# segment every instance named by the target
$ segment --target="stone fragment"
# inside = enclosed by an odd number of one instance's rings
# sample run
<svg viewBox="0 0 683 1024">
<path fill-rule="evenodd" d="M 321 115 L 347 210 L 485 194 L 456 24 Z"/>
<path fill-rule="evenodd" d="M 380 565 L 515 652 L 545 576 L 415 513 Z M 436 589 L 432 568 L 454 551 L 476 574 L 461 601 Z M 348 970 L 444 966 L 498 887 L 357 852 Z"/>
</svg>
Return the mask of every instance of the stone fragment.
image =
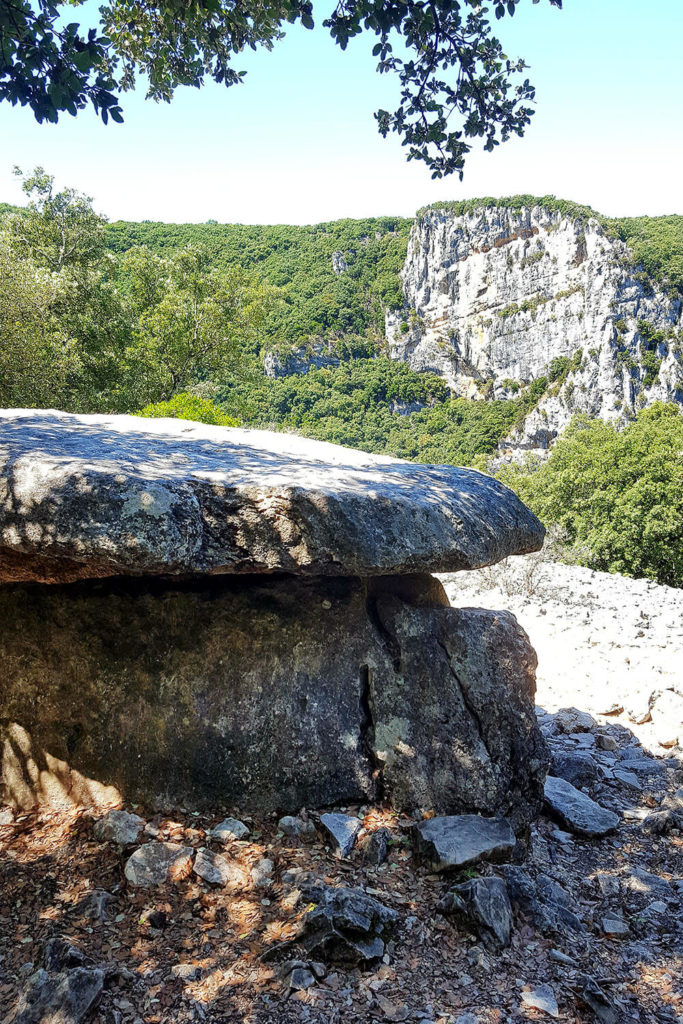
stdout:
<svg viewBox="0 0 683 1024">
<path fill-rule="evenodd" d="M 111 810 L 93 824 L 93 833 L 100 842 L 113 842 L 123 846 L 136 843 L 145 827 L 145 820 L 138 815 L 121 810 Z"/>
<path fill-rule="evenodd" d="M 250 833 L 250 829 L 242 822 L 232 817 L 228 817 L 215 826 L 208 832 L 207 837 L 212 840 L 226 845 L 233 841 L 246 839 Z"/>
<path fill-rule="evenodd" d="M 458 1016 L 455 1021 L 455 1024 L 479 1024 L 479 1018 L 470 1012 L 466 1012 Z"/>
<path fill-rule="evenodd" d="M 511 854 L 516 844 L 516 839 L 509 822 L 503 818 L 486 818 L 470 814 L 454 816 L 437 817 L 418 823 L 414 829 L 414 834 L 421 857 L 437 871 L 464 867 L 482 860 L 503 860 Z"/>
<path fill-rule="evenodd" d="M 169 842 L 151 842 L 137 848 L 126 863 L 124 871 L 126 879 L 133 885 L 147 888 L 171 882 L 177 882 L 187 877 L 191 873 L 194 852 L 192 848 Z"/>
<path fill-rule="evenodd" d="M 261 858 L 252 868 L 250 873 L 254 885 L 258 887 L 265 887 L 271 884 L 274 868 L 274 864 L 272 860 L 268 858 Z"/>
<path fill-rule="evenodd" d="M 613 912 L 607 912 L 602 919 L 602 928 L 605 934 L 611 936 L 621 936 L 628 935 L 630 931 L 628 924 L 621 916 Z"/>
<path fill-rule="evenodd" d="M 297 967 L 292 970 L 288 980 L 289 986 L 293 991 L 302 991 L 311 987 L 315 984 L 317 979 L 312 971 L 306 967 Z"/>
<path fill-rule="evenodd" d="M 355 845 L 356 839 L 362 827 L 362 823 L 358 818 L 340 813 L 327 813 L 320 816 L 320 822 L 333 843 L 340 857 L 347 857 Z"/>
<path fill-rule="evenodd" d="M 509 612 L 491 612 L 476 608 L 424 607 L 409 603 L 387 586 L 373 599 L 376 613 L 399 671 L 393 677 L 370 673 L 370 704 L 373 714 L 375 756 L 380 764 L 385 791 L 396 806 L 429 808 L 442 816 L 477 811 L 488 817 L 505 816 L 516 831 L 525 828 L 540 809 L 548 752 L 533 710 L 536 658 L 527 636 Z M 420 685 L 406 685 L 407 680 L 420 678 Z"/>
<path fill-rule="evenodd" d="M 522 991 L 522 1005 L 531 1008 L 536 1009 L 554 1018 L 559 1017 L 559 1008 L 552 988 L 547 984 L 542 984 L 538 985 L 525 987 Z"/>
<path fill-rule="evenodd" d="M 377 959 L 384 956 L 386 933 L 398 920 L 398 913 L 359 889 L 326 887 L 322 892 L 318 904 L 304 915 L 297 938 L 298 942 L 309 952 L 327 961 L 355 964 Z"/>
<path fill-rule="evenodd" d="M 581 751 L 563 751 L 553 756 L 552 765 L 552 772 L 555 777 L 561 778 L 578 788 L 588 787 L 598 779 L 599 773 L 599 768 L 593 756 L 587 752 Z"/>
<path fill-rule="evenodd" d="M 614 778 L 623 784 L 636 791 L 642 791 L 642 787 L 635 773 L 618 768 L 615 768 L 613 772 Z"/>
<path fill-rule="evenodd" d="M 548 776 L 545 783 L 545 799 L 548 810 L 575 834 L 594 838 L 602 836 L 616 829 L 620 819 L 616 814 L 602 807 L 564 780 Z"/>
<path fill-rule="evenodd" d="M 670 809 L 660 810 L 647 815 L 642 822 L 642 826 L 643 830 L 655 835 L 666 835 L 675 830 L 683 830 L 683 812 Z"/>
<path fill-rule="evenodd" d="M 51 973 L 58 973 L 69 969 L 86 965 L 86 957 L 82 950 L 61 936 L 56 936 L 49 939 L 45 944 L 43 952 L 43 961 L 46 970 Z"/>
<path fill-rule="evenodd" d="M 106 975 L 102 968 L 75 967 L 55 974 L 40 969 L 30 977 L 13 1014 L 8 1019 L 8 1024 L 79 1024 L 89 1018 L 97 1006 L 105 983 Z"/>
<path fill-rule="evenodd" d="M 5 503 L 0 521 L 0 582 L 64 582 L 101 576 L 287 572 L 309 575 L 367 576 L 409 572 L 454 571 L 487 565 L 509 555 L 540 549 L 544 528 L 509 488 L 477 471 L 446 466 L 423 466 L 283 433 L 226 428 L 166 419 L 142 419 L 132 416 L 84 416 L 41 410 L 0 411 L 2 450 L 0 482 L 12 487 L 13 502 Z"/>
<path fill-rule="evenodd" d="M 381 828 L 367 834 L 360 842 L 359 847 L 362 853 L 365 863 L 375 866 L 379 866 L 387 860 L 389 849 L 389 843 L 391 839 L 391 834 L 389 830 L 385 828 Z"/>
<path fill-rule="evenodd" d="M 456 916 L 476 932 L 489 947 L 501 949 L 509 945 L 512 931 L 512 910 L 505 882 L 500 878 L 493 876 L 473 879 L 459 885 L 454 886 L 439 904 L 437 909 L 442 913 Z"/>
<path fill-rule="evenodd" d="M 539 881 L 534 881 L 527 870 L 516 865 L 502 865 L 501 870 L 506 882 L 510 898 L 532 922 L 535 928 L 544 934 L 555 934 L 564 936 L 571 932 L 573 937 L 585 931 L 583 923 L 571 909 L 569 896 L 560 886 L 550 880 L 543 882 L 544 876 L 539 876 Z"/>
<path fill-rule="evenodd" d="M 594 979 L 590 976 L 581 976 L 578 980 L 581 998 L 593 1011 L 600 1024 L 620 1024 L 620 1014 Z"/>
<path fill-rule="evenodd" d="M 610 896 L 618 894 L 620 890 L 620 881 L 616 876 L 603 872 L 596 872 L 595 879 L 603 896 Z"/>
<path fill-rule="evenodd" d="M 594 718 L 588 713 L 572 707 L 560 709 L 554 716 L 554 723 L 559 731 L 566 734 L 590 732 L 597 724 Z"/>
<path fill-rule="evenodd" d="M 672 794 L 667 794 L 662 800 L 660 807 L 666 810 L 683 811 L 683 788 L 679 788 Z"/>
<path fill-rule="evenodd" d="M 201 848 L 197 852 L 193 867 L 194 873 L 209 884 L 217 886 L 225 886 L 229 884 L 244 884 L 244 873 L 240 866 L 223 855 L 215 853 L 205 848 Z"/>
<path fill-rule="evenodd" d="M 598 733 L 595 738 L 597 747 L 604 751 L 611 752 L 618 750 L 619 744 L 615 738 L 608 734 Z"/>
<path fill-rule="evenodd" d="M 308 819 L 303 819 L 297 816 L 283 816 L 278 822 L 278 830 L 282 832 L 285 836 L 300 838 L 307 836 L 314 836 L 316 831 L 314 823 Z"/>
</svg>

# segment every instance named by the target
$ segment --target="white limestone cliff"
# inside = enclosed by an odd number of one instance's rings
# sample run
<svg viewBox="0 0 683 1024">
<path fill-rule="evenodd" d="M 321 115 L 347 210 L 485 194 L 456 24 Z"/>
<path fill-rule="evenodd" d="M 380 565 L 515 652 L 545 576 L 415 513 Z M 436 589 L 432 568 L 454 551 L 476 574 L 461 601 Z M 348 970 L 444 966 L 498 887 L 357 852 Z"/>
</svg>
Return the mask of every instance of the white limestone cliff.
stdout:
<svg viewBox="0 0 683 1024">
<path fill-rule="evenodd" d="M 639 409 L 657 400 L 683 402 L 683 380 L 681 300 L 650 282 L 636 267 L 625 244 L 608 236 L 598 220 L 563 215 L 539 205 L 515 210 L 504 207 L 483 207 L 461 216 L 434 207 L 419 215 L 412 229 L 402 278 L 406 304 L 404 310 L 386 314 L 388 354 L 418 370 L 430 369 L 442 375 L 457 396 L 512 398 L 519 387 L 547 374 L 550 367 L 562 371 L 524 423 L 502 446 L 511 449 L 546 448 L 578 411 L 607 420 L 626 421 Z M 565 356 L 563 366 L 552 361 Z"/>
</svg>

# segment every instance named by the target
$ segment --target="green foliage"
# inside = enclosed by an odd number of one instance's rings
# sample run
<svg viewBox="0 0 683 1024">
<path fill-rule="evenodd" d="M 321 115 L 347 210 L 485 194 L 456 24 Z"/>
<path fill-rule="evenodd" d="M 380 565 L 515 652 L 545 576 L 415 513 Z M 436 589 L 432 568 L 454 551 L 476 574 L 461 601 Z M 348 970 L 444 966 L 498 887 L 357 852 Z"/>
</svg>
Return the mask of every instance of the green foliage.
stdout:
<svg viewBox="0 0 683 1024">
<path fill-rule="evenodd" d="M 61 18 L 82 0 L 0 0 L 0 98 L 29 105 L 38 120 L 56 121 L 63 110 L 73 115 L 90 101 L 104 119 L 123 120 L 116 93 L 132 88 L 138 75 L 145 75 L 149 97 L 170 102 L 178 85 L 201 87 L 208 78 L 227 87 L 242 82 L 245 73 L 234 68 L 232 59 L 246 49 L 270 48 L 283 37 L 286 24 L 299 22 L 308 29 L 315 27 L 311 0 L 165 0 L 161 3 L 109 0 L 100 7 L 100 29 L 84 33 L 75 21 L 61 28 Z M 395 111 L 378 110 L 375 115 L 381 135 L 397 132 L 408 151 L 408 159 L 422 159 L 437 177 L 461 171 L 472 141 L 481 138 L 487 151 L 514 135 L 522 135 L 530 121 L 535 90 L 524 75 L 525 61 L 509 59 L 492 31 L 491 17 L 513 16 L 520 0 L 492 0 L 492 4 L 433 0 L 427 6 L 419 0 L 347 0 L 333 9 L 323 23 L 342 50 L 351 38 L 365 32 L 377 39 L 373 50 L 379 74 L 394 73 L 400 87 L 400 99 Z M 559 9 L 563 0 L 547 0 Z"/>
<path fill-rule="evenodd" d="M 176 418 L 213 425 L 226 426 L 240 426 L 239 420 L 226 414 L 211 401 L 187 392 L 181 392 L 168 401 L 148 405 L 136 415 L 148 418 Z"/>
<path fill-rule="evenodd" d="M 80 0 L 74 0 L 68 5 L 61 0 L 0 0 L 0 101 L 30 106 L 37 121 L 56 122 L 63 111 L 75 115 L 90 102 L 106 124 L 109 117 L 120 122 L 122 118 L 117 98 L 112 92 L 116 87 L 107 60 L 109 41 L 95 30 L 82 31 L 77 23 L 71 22 L 61 27 L 59 21 L 65 16 L 65 6 L 75 6 Z"/>
<path fill-rule="evenodd" d="M 484 209 L 507 208 L 517 211 L 524 208 L 540 207 L 549 213 L 555 213 L 584 222 L 591 218 L 603 223 L 605 218 L 590 207 L 582 205 L 550 195 L 540 197 L 526 194 L 497 198 L 488 197 L 454 201 L 439 201 L 418 210 L 416 216 L 419 221 L 433 212 L 440 212 L 457 216 L 463 216 Z"/>
<path fill-rule="evenodd" d="M 54 177 L 46 173 L 42 167 L 38 167 L 27 176 L 16 166 L 13 173 L 22 178 L 22 189 L 29 198 L 28 207 L 7 220 L 6 224 L 13 236 L 14 245 L 20 255 L 29 255 L 39 263 L 55 273 L 69 266 L 87 267 L 103 255 L 104 248 L 104 219 L 93 211 L 91 198 L 70 188 L 54 193 Z"/>
<path fill-rule="evenodd" d="M 404 458 L 437 463 L 470 464 L 483 454 L 492 454 L 499 441 L 509 430 L 518 412 L 518 403 L 514 401 L 471 401 L 451 398 L 444 382 L 434 375 L 417 373 L 404 364 L 381 357 L 370 360 L 357 360 L 334 369 L 312 370 L 301 376 L 231 382 L 218 392 L 217 401 L 225 410 L 238 414 L 248 425 L 295 430 L 310 437 Z M 408 411 L 413 404 L 419 407 L 414 411 Z"/>
<path fill-rule="evenodd" d="M 634 264 L 643 268 L 647 278 L 659 282 L 674 292 L 683 294 L 683 216 L 679 215 L 613 219 L 606 222 L 607 229 L 627 244 L 632 251 Z"/>
<path fill-rule="evenodd" d="M 134 246 L 144 246 L 159 256 L 165 256 L 190 245 L 201 245 L 214 267 L 221 269 L 241 267 L 251 275 L 280 290 L 280 302 L 271 305 L 263 326 L 263 345 L 285 351 L 290 347 L 304 344 L 311 338 L 337 339 L 350 334 L 362 336 L 368 331 L 383 332 L 385 309 L 399 308 L 404 302 L 399 274 L 405 260 L 411 222 L 405 219 L 384 217 L 359 220 L 346 220 L 309 226 L 258 226 L 203 224 L 174 224 L 118 222 L 107 226 L 107 244 L 114 253 L 123 254 Z M 340 274 L 333 272 L 332 257 L 335 252 L 341 252 L 348 268 Z"/>
<path fill-rule="evenodd" d="M 674 586 L 683 586 L 683 415 L 677 406 L 655 403 L 620 431 L 608 423 L 577 416 L 565 433 L 555 444 L 545 464 L 507 467 L 499 474 L 547 525 L 559 524 L 583 563 L 596 569 L 652 579 Z"/>
</svg>

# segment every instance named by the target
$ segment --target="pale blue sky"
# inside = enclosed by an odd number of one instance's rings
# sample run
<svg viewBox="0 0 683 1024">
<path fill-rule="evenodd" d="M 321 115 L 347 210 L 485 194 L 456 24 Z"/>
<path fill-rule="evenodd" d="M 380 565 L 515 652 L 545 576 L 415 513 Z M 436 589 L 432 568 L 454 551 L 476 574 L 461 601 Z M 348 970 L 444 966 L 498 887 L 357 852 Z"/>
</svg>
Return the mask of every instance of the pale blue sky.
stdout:
<svg viewBox="0 0 683 1024">
<path fill-rule="evenodd" d="M 419 206 L 437 200 L 524 192 L 555 195 L 586 203 L 609 215 L 683 213 L 683 73 L 680 53 L 683 24 L 683 0 L 565 0 L 564 11 L 524 0 L 517 14 L 498 23 L 498 32 L 510 56 L 525 56 L 537 91 L 537 112 L 524 139 L 508 142 L 492 154 L 477 152 L 470 157 L 463 183 L 454 177 L 433 183 L 426 167 L 416 161 L 407 165 L 399 142 L 379 137 L 372 114 L 378 106 L 391 108 L 397 94 L 391 76 L 377 76 L 370 52 L 375 37 L 360 37 L 342 54 L 323 30 L 292 29 L 272 52 L 247 53 L 235 66 L 249 70 L 244 87 L 180 90 L 170 107 L 144 100 L 142 91 L 124 95 L 125 124 L 103 126 L 89 109 L 73 119 L 66 114 L 57 126 L 36 124 L 28 110 L 0 103 L 0 201 L 22 201 L 11 167 L 43 164 L 63 184 L 72 185 L 94 197 L 96 208 L 111 218 L 260 223 L 309 223 L 328 219 L 387 214 L 412 215 Z M 315 3 L 316 19 L 321 22 L 329 8 Z"/>
</svg>

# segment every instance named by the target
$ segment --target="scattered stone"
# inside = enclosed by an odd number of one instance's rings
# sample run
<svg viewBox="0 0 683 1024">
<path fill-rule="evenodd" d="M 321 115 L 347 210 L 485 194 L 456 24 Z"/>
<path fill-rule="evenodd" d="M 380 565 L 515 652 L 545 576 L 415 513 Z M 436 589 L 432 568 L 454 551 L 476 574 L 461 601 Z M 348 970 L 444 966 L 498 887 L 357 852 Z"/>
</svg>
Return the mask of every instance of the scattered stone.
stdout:
<svg viewBox="0 0 683 1024">
<path fill-rule="evenodd" d="M 621 917 L 617 914 L 613 912 L 608 912 L 602 919 L 602 929 L 606 935 L 619 936 L 628 935 L 630 931 L 628 923 Z"/>
<path fill-rule="evenodd" d="M 209 884 L 217 886 L 235 885 L 244 887 L 246 873 L 242 867 L 235 862 L 220 854 L 215 853 L 205 848 L 201 848 L 197 852 L 193 868 L 194 873 Z"/>
<path fill-rule="evenodd" d="M 87 958 L 82 950 L 61 936 L 55 936 L 46 942 L 43 953 L 43 961 L 46 970 L 51 973 L 58 973 L 68 969 L 84 966 Z"/>
<path fill-rule="evenodd" d="M 559 885 L 543 875 L 539 876 L 539 883 L 534 881 L 526 869 L 513 865 L 503 865 L 501 869 L 505 878 L 510 898 L 531 920 L 535 928 L 544 934 L 555 934 L 563 936 L 570 932 L 575 936 L 585 931 L 583 923 L 569 906 L 570 897 Z"/>
<path fill-rule="evenodd" d="M 262 858 L 253 866 L 250 873 L 254 885 L 258 887 L 265 887 L 271 884 L 274 867 L 273 861 L 268 858 Z"/>
<path fill-rule="evenodd" d="M 582 976 L 578 979 L 580 996 L 583 1000 L 593 1011 L 601 1024 L 620 1024 L 620 1015 L 595 980 L 589 976 Z"/>
<path fill-rule="evenodd" d="M 320 823 L 332 840 L 337 852 L 340 857 L 347 857 L 355 845 L 356 839 L 362 827 L 362 823 L 358 818 L 340 813 L 327 813 L 320 816 Z"/>
<path fill-rule="evenodd" d="M 289 976 L 289 987 L 295 991 L 303 991 L 313 986 L 316 982 L 316 978 L 312 971 L 305 967 L 295 967 Z"/>
<path fill-rule="evenodd" d="M 228 817 L 210 830 L 207 837 L 222 844 L 227 844 L 237 840 L 242 840 L 249 836 L 250 830 L 244 823 L 234 818 Z"/>
<path fill-rule="evenodd" d="M 138 848 L 131 856 L 126 863 L 124 871 L 126 879 L 133 885 L 147 888 L 171 882 L 177 882 L 187 877 L 191 873 L 194 852 L 192 848 L 169 842 L 151 842 Z"/>
<path fill-rule="evenodd" d="M 618 878 L 613 875 L 603 872 L 597 872 L 595 876 L 595 880 L 604 896 L 613 896 L 618 894 L 620 890 L 620 883 Z"/>
<path fill-rule="evenodd" d="M 532 987 L 528 986 L 522 990 L 522 1002 L 523 1006 L 539 1010 L 555 1018 L 559 1016 L 559 1008 L 552 988 L 547 984 L 543 984 Z"/>
<path fill-rule="evenodd" d="M 644 912 L 644 915 L 649 918 L 659 918 L 663 915 L 668 913 L 668 908 L 667 904 L 660 900 L 657 900 L 648 905 Z"/>
<path fill-rule="evenodd" d="M 301 838 L 305 836 L 311 836 L 315 835 L 316 831 L 313 821 L 296 816 L 283 816 L 278 822 L 278 830 L 286 836 L 290 837 Z"/>
<path fill-rule="evenodd" d="M 605 717 L 618 716 L 624 712 L 624 707 L 622 703 L 618 702 L 613 702 L 610 704 L 605 706 L 604 710 L 599 711 L 598 713 Z"/>
<path fill-rule="evenodd" d="M 14 1014 L 8 1018 L 9 1024 L 78 1024 L 88 1018 L 96 1007 L 101 995 L 107 976 L 103 968 L 75 967 L 69 970 L 53 974 L 41 968 L 29 978 L 25 989 L 18 1001 Z"/>
<path fill-rule="evenodd" d="M 575 959 L 561 951 L 556 949 L 550 949 L 549 955 L 551 960 L 564 966 L 575 967 L 577 963 Z"/>
<path fill-rule="evenodd" d="M 391 832 L 385 828 L 380 828 L 366 835 L 360 842 L 359 847 L 363 855 L 364 862 L 372 866 L 378 866 L 382 864 L 387 860 L 391 836 Z"/>
<path fill-rule="evenodd" d="M 679 788 L 672 794 L 667 794 L 663 799 L 660 805 L 661 809 L 679 811 L 683 812 L 683 788 Z"/>
<path fill-rule="evenodd" d="M 560 709 L 554 716 L 554 723 L 559 731 L 567 734 L 578 733 L 589 733 L 597 724 L 594 718 L 588 713 L 572 707 Z"/>
<path fill-rule="evenodd" d="M 579 788 L 589 787 L 598 779 L 599 773 L 598 765 L 591 754 L 581 751 L 563 751 L 554 755 L 552 762 L 552 774 L 556 777 L 561 778 Z"/>
<path fill-rule="evenodd" d="M 479 1024 L 479 1018 L 471 1013 L 467 1012 L 458 1016 L 455 1021 L 455 1024 Z"/>
<path fill-rule="evenodd" d="M 307 952 L 316 954 L 324 961 L 351 963 L 360 963 L 381 958 L 385 952 L 385 939 L 387 930 L 398 921 L 398 913 L 359 889 L 325 887 L 318 904 L 304 915 L 297 939 Z"/>
<path fill-rule="evenodd" d="M 597 747 L 602 750 L 610 752 L 615 751 L 619 748 L 619 745 L 615 738 L 608 734 L 598 733 L 595 738 Z"/>
<path fill-rule="evenodd" d="M 112 810 L 96 821 L 93 826 L 93 833 L 100 842 L 114 842 L 123 846 L 136 843 L 145 827 L 145 820 L 137 815 L 121 810 Z"/>
<path fill-rule="evenodd" d="M 683 829 L 683 813 L 670 809 L 660 810 L 647 815 L 642 822 L 642 827 L 644 831 L 657 835 L 665 835 L 675 830 Z"/>
<path fill-rule="evenodd" d="M 602 836 L 616 829 L 620 820 L 618 815 L 602 807 L 563 779 L 547 776 L 544 790 L 546 806 L 551 813 L 576 834 L 593 838 Z"/>
<path fill-rule="evenodd" d="M 614 778 L 635 791 L 642 791 L 642 787 L 635 773 L 619 768 L 615 768 L 613 772 Z"/>
<path fill-rule="evenodd" d="M 413 829 L 421 857 L 437 871 L 464 867 L 482 860 L 502 860 L 509 856 L 515 848 L 516 840 L 509 822 L 503 818 L 486 818 L 476 815 L 467 814 L 454 816 L 437 817 L 418 823 Z"/>
<path fill-rule="evenodd" d="M 437 909 L 442 913 L 455 916 L 465 923 L 479 935 L 487 946 L 500 949 L 509 946 L 512 928 L 512 910 L 505 882 L 500 878 L 492 876 L 483 878 L 476 878 L 455 886 L 451 890 L 438 905 Z"/>
<path fill-rule="evenodd" d="M 201 966 L 185 963 L 172 965 L 170 973 L 172 977 L 184 981 L 192 981 L 200 979 L 203 972 Z"/>
</svg>

